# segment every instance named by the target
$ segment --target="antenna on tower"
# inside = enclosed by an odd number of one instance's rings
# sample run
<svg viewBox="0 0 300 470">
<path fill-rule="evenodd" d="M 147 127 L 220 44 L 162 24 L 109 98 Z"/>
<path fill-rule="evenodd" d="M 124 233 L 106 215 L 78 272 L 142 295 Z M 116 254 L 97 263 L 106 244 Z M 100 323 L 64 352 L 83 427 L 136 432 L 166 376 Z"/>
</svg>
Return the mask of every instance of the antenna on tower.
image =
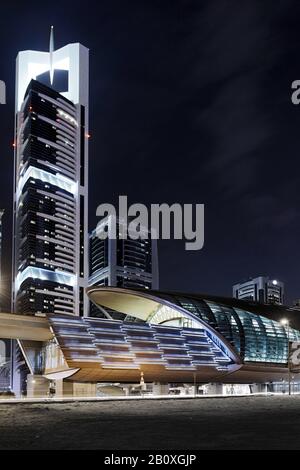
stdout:
<svg viewBox="0 0 300 470">
<path fill-rule="evenodd" d="M 54 28 L 52 24 L 50 31 L 49 51 L 50 63 L 50 80 L 51 86 L 53 83 L 54 72 L 53 61 L 54 43 Z"/>
</svg>

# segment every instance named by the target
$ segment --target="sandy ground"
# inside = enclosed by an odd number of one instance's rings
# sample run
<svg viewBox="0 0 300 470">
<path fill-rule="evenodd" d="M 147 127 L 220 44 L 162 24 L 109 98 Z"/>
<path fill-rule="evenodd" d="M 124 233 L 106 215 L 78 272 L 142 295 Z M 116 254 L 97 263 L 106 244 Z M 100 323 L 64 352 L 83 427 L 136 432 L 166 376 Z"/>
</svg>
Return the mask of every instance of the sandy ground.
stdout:
<svg viewBox="0 0 300 470">
<path fill-rule="evenodd" d="M 300 396 L 271 396 L 269 397 L 241 397 L 221 399 L 169 400 L 114 402 L 29 404 L 0 405 L 0 449 L 96 449 L 119 450 L 208 449 L 300 449 Z"/>
</svg>

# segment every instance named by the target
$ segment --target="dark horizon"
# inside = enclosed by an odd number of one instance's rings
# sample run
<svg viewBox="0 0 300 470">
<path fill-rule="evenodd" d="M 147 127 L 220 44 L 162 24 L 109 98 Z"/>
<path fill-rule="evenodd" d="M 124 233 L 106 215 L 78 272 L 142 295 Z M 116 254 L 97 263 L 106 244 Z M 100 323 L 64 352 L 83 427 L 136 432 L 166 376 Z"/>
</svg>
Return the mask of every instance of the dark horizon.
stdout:
<svg viewBox="0 0 300 470">
<path fill-rule="evenodd" d="M 12 212 L 15 58 L 19 50 L 48 50 L 50 25 L 54 24 L 56 49 L 70 42 L 80 42 L 90 49 L 90 148 L 89 227 L 94 229 L 96 222 L 96 207 L 103 202 L 117 203 L 118 195 L 128 195 L 129 203 L 205 203 L 205 246 L 200 252 L 184 251 L 184 241 L 164 241 L 159 243 L 160 289 L 230 296 L 233 284 L 249 277 L 265 275 L 285 281 L 287 304 L 300 297 L 297 271 L 300 231 L 300 208 L 298 190 L 300 179 L 300 165 L 297 153 L 299 144 L 300 108 L 291 103 L 291 83 L 300 77 L 300 66 L 297 62 L 300 37 L 297 21 L 300 5 L 294 0 L 279 2 L 251 0 L 242 3 L 222 0 L 210 1 L 129 1 L 114 0 L 110 2 L 95 2 L 84 10 L 81 2 L 62 1 L 57 9 L 51 4 L 41 6 L 36 2 L 14 8 L 14 2 L 1 6 L 1 78 L 7 84 L 7 104 L 0 107 L 2 170 L 0 174 L 0 208 L 5 208 L 3 263 L 7 290 L 10 282 Z M 68 10 L 68 24 L 60 12 Z M 5 308 L 9 308 L 9 296 L 6 292 Z"/>
</svg>

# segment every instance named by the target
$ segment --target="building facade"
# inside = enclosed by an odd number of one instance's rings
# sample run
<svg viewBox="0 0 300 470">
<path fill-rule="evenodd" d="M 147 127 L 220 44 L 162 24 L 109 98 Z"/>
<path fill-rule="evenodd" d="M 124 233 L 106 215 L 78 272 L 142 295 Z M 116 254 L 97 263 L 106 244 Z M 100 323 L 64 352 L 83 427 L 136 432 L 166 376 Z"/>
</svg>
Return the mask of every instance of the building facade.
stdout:
<svg viewBox="0 0 300 470">
<path fill-rule="evenodd" d="M 146 229 L 141 227 L 140 231 L 144 235 L 138 239 L 131 238 L 129 233 L 126 239 L 120 238 L 120 233 L 128 229 L 122 221 L 111 216 L 108 216 L 99 222 L 97 228 L 90 234 L 90 271 L 89 286 L 110 286 L 127 288 L 158 289 L 158 263 L 157 240 L 151 238 L 151 233 Z M 114 230 L 116 233 L 116 237 L 111 236 Z M 102 237 L 105 232 L 108 237 Z"/>
<path fill-rule="evenodd" d="M 284 305 L 284 283 L 278 280 L 272 280 L 268 277 L 263 276 L 259 276 L 240 283 L 235 284 L 233 287 L 233 297 L 241 300 L 257 302 L 267 304 Z"/>
<path fill-rule="evenodd" d="M 23 51 L 18 54 L 16 68 L 16 86 L 14 184 L 13 292 L 12 297 L 12 307 L 15 312 L 25 314 L 45 313 L 83 315 L 88 274 L 88 72 L 88 50 L 80 44 L 71 44 L 54 51 L 52 30 L 49 52 Z"/>
</svg>

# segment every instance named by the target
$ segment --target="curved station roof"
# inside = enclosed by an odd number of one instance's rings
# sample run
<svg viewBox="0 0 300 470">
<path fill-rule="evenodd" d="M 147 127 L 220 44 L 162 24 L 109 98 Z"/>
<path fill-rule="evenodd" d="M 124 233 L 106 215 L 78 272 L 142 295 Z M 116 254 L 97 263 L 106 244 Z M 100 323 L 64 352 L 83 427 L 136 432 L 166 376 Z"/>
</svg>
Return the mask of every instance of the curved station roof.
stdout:
<svg viewBox="0 0 300 470">
<path fill-rule="evenodd" d="M 199 330 L 203 331 L 214 343 L 219 345 L 226 355 L 238 366 L 239 373 L 231 373 L 230 380 L 236 379 L 242 383 L 244 374 L 246 382 L 252 375 L 254 380 L 258 380 L 264 376 L 265 380 L 277 376 L 278 380 L 282 380 L 287 371 L 288 349 L 288 336 L 291 341 L 300 341 L 300 331 L 280 324 L 279 319 L 293 317 L 296 313 L 284 307 L 276 307 L 245 302 L 234 299 L 193 294 L 176 293 L 156 291 L 149 291 L 104 287 L 88 289 L 88 295 L 92 301 L 114 318 L 114 312 L 124 315 L 123 320 L 140 324 L 161 325 Z"/>
<path fill-rule="evenodd" d="M 0 313 L 0 337 L 19 339 L 25 359 L 32 373 L 40 373 L 49 379 L 64 378 L 78 382 L 139 382 L 142 371 L 146 382 L 154 381 L 177 383 L 197 382 L 248 383 L 269 382 L 287 380 L 288 340 L 300 342 L 300 328 L 296 321 L 299 313 L 288 308 L 254 304 L 233 299 L 203 295 L 102 287 L 88 288 L 89 299 L 98 307 L 99 318 L 49 314 L 46 318 Z M 278 319 L 289 318 L 290 326 L 282 325 Z"/>
</svg>

